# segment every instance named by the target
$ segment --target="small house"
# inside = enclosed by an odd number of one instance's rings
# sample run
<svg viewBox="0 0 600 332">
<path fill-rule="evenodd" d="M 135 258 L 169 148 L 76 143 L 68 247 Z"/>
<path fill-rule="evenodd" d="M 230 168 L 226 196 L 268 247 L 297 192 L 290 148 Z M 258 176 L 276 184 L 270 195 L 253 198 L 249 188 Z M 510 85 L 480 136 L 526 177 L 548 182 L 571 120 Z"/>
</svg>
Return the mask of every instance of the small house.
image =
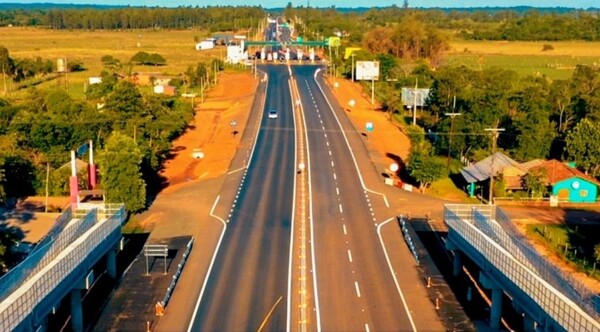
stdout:
<svg viewBox="0 0 600 332">
<path fill-rule="evenodd" d="M 574 203 L 595 203 L 597 199 L 599 183 L 595 180 L 577 169 L 569 166 L 556 160 L 550 160 L 540 165 L 530 169 L 533 170 L 540 170 L 545 173 L 547 183 L 551 188 L 552 195 L 558 197 L 559 200 Z"/>
<path fill-rule="evenodd" d="M 156 85 L 153 87 L 154 93 L 159 94 L 163 94 L 167 96 L 175 96 L 176 94 L 176 89 L 174 86 L 166 85 Z"/>
</svg>

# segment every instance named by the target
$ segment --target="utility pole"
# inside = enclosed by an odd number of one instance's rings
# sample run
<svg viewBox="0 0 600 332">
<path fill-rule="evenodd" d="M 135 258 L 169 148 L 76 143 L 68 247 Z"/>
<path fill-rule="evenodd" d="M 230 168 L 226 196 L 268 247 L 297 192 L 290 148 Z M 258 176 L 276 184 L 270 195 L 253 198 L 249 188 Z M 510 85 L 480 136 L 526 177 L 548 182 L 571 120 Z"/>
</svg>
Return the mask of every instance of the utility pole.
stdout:
<svg viewBox="0 0 600 332">
<path fill-rule="evenodd" d="M 417 98 L 418 82 L 418 78 L 416 79 L 415 88 L 413 94 L 414 99 L 413 110 L 413 125 L 416 125 L 416 120 L 417 102 Z"/>
<path fill-rule="evenodd" d="M 496 144 L 499 133 L 505 131 L 505 129 L 503 128 L 486 128 L 485 131 L 491 132 L 492 136 L 492 155 L 490 171 L 490 175 L 489 198 L 489 205 L 493 205 L 493 189 L 494 169 L 495 155 L 494 157 L 496 150 Z"/>
<path fill-rule="evenodd" d="M 451 156 L 452 142 L 453 138 L 454 118 L 457 116 L 463 115 L 460 113 L 445 113 L 446 116 L 450 116 L 451 120 L 451 125 L 449 139 L 449 143 L 447 159 L 447 171 L 449 168 L 450 160 Z"/>
<path fill-rule="evenodd" d="M 351 66 L 352 70 L 351 75 L 352 82 L 354 82 L 354 59 L 355 55 L 354 53 L 350 53 L 352 54 L 350 55 L 352 60 L 352 68 Z"/>
<path fill-rule="evenodd" d="M 372 82 L 371 93 L 371 104 L 373 107 L 374 103 L 374 93 L 375 89 L 374 82 L 374 76 L 375 78 L 374 74 L 371 78 Z"/>
</svg>

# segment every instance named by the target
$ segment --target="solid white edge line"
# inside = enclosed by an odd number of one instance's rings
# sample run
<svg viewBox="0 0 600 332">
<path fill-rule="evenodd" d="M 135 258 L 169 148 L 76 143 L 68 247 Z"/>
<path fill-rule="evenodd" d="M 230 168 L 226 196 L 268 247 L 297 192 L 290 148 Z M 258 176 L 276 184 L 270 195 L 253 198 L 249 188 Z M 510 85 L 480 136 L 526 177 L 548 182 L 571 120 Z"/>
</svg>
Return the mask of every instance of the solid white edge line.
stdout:
<svg viewBox="0 0 600 332">
<path fill-rule="evenodd" d="M 308 138 L 308 132 L 306 124 L 306 120 L 304 114 L 304 109 L 301 102 L 301 113 L 305 124 L 304 127 L 305 134 L 306 154 L 307 164 L 305 170 L 307 171 L 308 185 L 309 208 L 310 230 L 310 237 L 311 257 L 313 281 L 315 308 L 317 332 L 321 332 L 321 321 L 319 297 L 318 291 L 317 272 L 314 243 L 313 211 L 312 196 L 312 183 L 311 176 L 312 172 L 310 167 L 311 163 L 310 145 Z"/>
<path fill-rule="evenodd" d="M 417 330 L 411 314 L 404 296 L 397 279 L 385 246 L 381 233 L 381 228 L 386 224 L 395 219 L 393 218 L 389 218 L 377 226 L 377 231 L 384 254 L 389 268 L 398 292 L 400 296 L 405 309 L 407 315 L 411 324 L 412 329 L 416 332 Z"/>
<path fill-rule="evenodd" d="M 215 200 L 212 207 L 210 212 L 209 215 L 219 220 L 224 223 L 226 222 L 221 218 L 213 213 L 215 212 L 214 211 L 218 202 L 220 199 L 220 195 L 218 195 Z"/>
<path fill-rule="evenodd" d="M 352 158 L 359 177 L 360 182 L 363 189 L 383 197 L 386 207 L 389 208 L 389 204 L 385 194 L 369 189 L 366 186 L 363 179 L 355 157 L 353 153 L 346 135 L 340 122 L 338 117 L 324 91 L 317 79 L 317 75 L 322 69 L 321 67 L 315 71 L 315 73 L 313 77 L 317 86 L 318 86 L 323 96 L 329 107 L 337 122 L 341 132 L 347 145 L 349 151 Z"/>
<path fill-rule="evenodd" d="M 197 300 L 192 316 L 189 323 L 187 332 L 191 332 L 192 327 L 207 284 L 209 278 L 218 252 L 227 227 L 227 223 L 217 216 L 213 216 L 223 223 L 224 227 L 214 252 L 206 275 L 204 279 L 202 288 Z M 253 145 L 248 160 L 247 167 L 249 168 L 255 149 L 259 132 L 260 132 L 260 126 L 257 127 Z M 265 91 L 263 97 L 261 111 L 259 118 L 261 120 L 264 113 L 265 102 L 266 103 L 267 88 L 265 87 Z M 269 86 L 268 85 L 268 75 L 264 72 L 265 86 Z M 213 205 L 213 210 L 216 206 L 217 202 L 220 198 L 220 194 Z M 244 184 L 242 180 L 240 187 Z M 211 210 L 211 217 L 213 211 Z M 238 188 L 238 194 L 240 189 Z"/>
<path fill-rule="evenodd" d="M 212 258 L 202 285 L 201 291 L 196 302 L 192 316 L 189 323 L 187 331 L 191 332 L 198 310 L 200 304 L 208 282 L 212 269 L 222 241 L 227 228 L 227 224 L 220 218 L 216 217 L 223 225 L 223 229 L 221 233 L 220 237 L 214 252 Z M 214 203 L 213 208 L 215 207 L 221 195 L 219 195 Z M 212 216 L 212 210 L 211 213 Z"/>
<path fill-rule="evenodd" d="M 292 209 L 291 222 L 290 241 L 288 265 L 288 283 L 287 306 L 287 310 L 286 331 L 291 332 L 291 302 L 292 286 L 293 264 L 294 238 L 295 211 L 296 203 L 297 176 L 295 176 L 295 169 L 298 162 L 298 135 L 294 134 L 294 141 L 295 147 L 294 152 L 294 173 L 293 188 Z M 290 97 L 292 105 L 295 105 L 291 79 L 291 70 L 288 65 L 290 75 L 290 79 L 288 79 L 288 84 L 290 92 Z M 293 108 L 292 116 L 295 130 L 297 125 L 295 112 L 296 113 L 294 106 L 292 106 Z"/>
<path fill-rule="evenodd" d="M 264 114 L 264 110 L 266 105 L 266 98 L 268 90 L 267 88 L 268 86 L 268 80 L 269 80 L 268 76 L 265 71 L 264 75 L 265 77 L 265 92 L 263 96 L 261 111 L 259 118 L 259 119 L 261 123 Z M 256 132 L 252 149 L 248 158 L 248 162 L 247 163 L 246 168 L 249 168 L 251 163 L 252 159 L 255 149 L 258 137 L 260 130 L 260 124 L 259 124 L 256 130 Z"/>
</svg>

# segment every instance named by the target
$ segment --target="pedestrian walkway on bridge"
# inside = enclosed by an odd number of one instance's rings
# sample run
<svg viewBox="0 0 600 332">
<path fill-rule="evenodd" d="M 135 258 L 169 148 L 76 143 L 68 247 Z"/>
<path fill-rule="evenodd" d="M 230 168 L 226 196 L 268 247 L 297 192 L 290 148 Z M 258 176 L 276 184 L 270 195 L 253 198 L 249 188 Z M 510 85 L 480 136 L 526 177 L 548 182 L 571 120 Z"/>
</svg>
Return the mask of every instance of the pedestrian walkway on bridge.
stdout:
<svg viewBox="0 0 600 332">
<path fill-rule="evenodd" d="M 492 290 L 492 305 L 490 319 L 490 327 L 496 329 L 500 327 L 503 292 L 508 293 L 514 307 L 524 315 L 524 331 L 540 330 L 573 331 L 600 331 L 599 312 L 600 298 L 571 278 L 564 275 L 529 246 L 517 232 L 507 216 L 497 206 L 481 205 L 449 204 L 445 206 L 444 219 L 449 228 L 446 247 L 454 252 L 454 274 L 457 275 L 462 269 L 461 257 L 465 255 L 481 267 L 480 280 L 484 287 Z"/>
<path fill-rule="evenodd" d="M 54 227 L 27 258 L 0 279 L 0 331 L 31 330 L 44 329 L 47 323 L 47 317 L 60 303 L 63 298 L 70 294 L 71 304 L 72 327 L 75 332 L 83 329 L 83 318 L 81 306 L 81 291 L 93 283 L 93 274 L 89 271 L 104 256 L 107 260 L 107 272 L 111 277 L 116 277 L 115 260 L 116 250 L 121 238 L 121 226 L 125 218 L 125 210 L 123 204 L 83 204 L 79 203 L 66 210 L 57 220 Z"/>
</svg>

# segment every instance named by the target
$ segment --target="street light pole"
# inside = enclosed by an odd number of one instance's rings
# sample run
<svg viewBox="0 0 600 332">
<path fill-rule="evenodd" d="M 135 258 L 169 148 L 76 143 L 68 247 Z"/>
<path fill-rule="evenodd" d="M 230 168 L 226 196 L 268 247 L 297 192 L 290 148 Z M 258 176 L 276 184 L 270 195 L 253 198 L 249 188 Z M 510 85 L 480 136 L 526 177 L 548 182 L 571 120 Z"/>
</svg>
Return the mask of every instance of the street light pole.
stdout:
<svg viewBox="0 0 600 332">
<path fill-rule="evenodd" d="M 451 126 L 450 130 L 449 143 L 447 159 L 447 169 L 448 171 L 449 167 L 451 155 L 452 144 L 453 136 L 454 118 L 461 115 L 461 113 L 445 113 L 446 116 L 450 116 L 451 120 Z"/>
<path fill-rule="evenodd" d="M 489 200 L 488 204 L 493 206 L 493 191 L 494 165 L 496 148 L 496 144 L 499 133 L 505 131 L 505 129 L 503 128 L 486 128 L 485 131 L 491 132 L 492 136 L 492 155 L 490 171 L 490 177 L 489 196 Z"/>
</svg>

